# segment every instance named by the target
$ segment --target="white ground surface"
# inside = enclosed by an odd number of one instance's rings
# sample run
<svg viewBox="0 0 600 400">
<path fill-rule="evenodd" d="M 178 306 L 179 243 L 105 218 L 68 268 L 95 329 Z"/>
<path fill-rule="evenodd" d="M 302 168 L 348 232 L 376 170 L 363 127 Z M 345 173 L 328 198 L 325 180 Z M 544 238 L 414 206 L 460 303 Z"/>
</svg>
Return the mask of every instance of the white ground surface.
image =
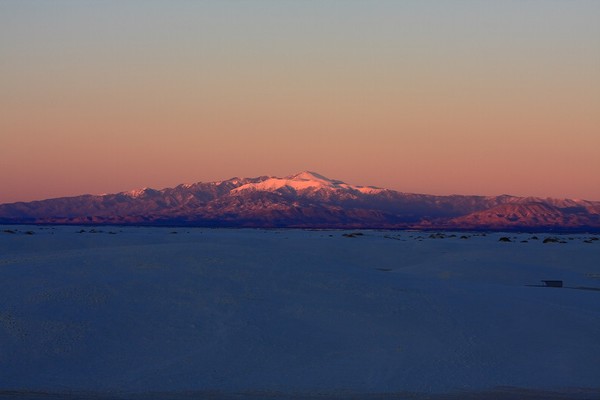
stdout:
<svg viewBox="0 0 600 400">
<path fill-rule="evenodd" d="M 218 393 L 344 394 L 389 393 L 436 393 L 473 392 L 505 386 L 548 391 L 587 387 L 590 398 L 600 398 L 600 291 L 570 287 L 600 288 L 600 241 L 583 242 L 594 235 L 559 235 L 566 243 L 541 243 L 549 234 L 509 234 L 466 234 L 440 239 L 429 238 L 430 233 L 362 231 L 364 235 L 348 239 L 341 231 L 265 230 L 217 230 L 194 228 L 141 228 L 102 227 L 100 233 L 89 233 L 90 227 L 48 227 L 0 226 L 0 395 L 7 390 L 33 391 L 150 392 L 214 391 Z M 566 289 L 535 287 L 543 279 L 563 279 Z M 498 242 L 500 236 L 515 238 L 511 243 Z"/>
</svg>

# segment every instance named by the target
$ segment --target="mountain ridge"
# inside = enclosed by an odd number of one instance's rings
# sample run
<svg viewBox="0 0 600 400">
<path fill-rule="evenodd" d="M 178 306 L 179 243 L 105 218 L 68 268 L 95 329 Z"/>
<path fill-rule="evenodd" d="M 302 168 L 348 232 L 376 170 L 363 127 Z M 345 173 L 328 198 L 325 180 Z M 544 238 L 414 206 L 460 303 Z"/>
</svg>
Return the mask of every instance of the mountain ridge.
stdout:
<svg viewBox="0 0 600 400">
<path fill-rule="evenodd" d="M 536 197 L 456 195 L 444 196 L 408 193 L 372 186 L 359 186 L 328 178 L 316 172 L 303 171 L 286 177 L 264 176 L 252 178 L 233 178 L 221 181 L 185 184 L 163 189 L 144 188 L 111 194 L 74 196 L 26 202 L 0 204 L 0 223 L 163 225 L 244 227 L 335 228 L 512 230 L 600 231 L 600 202 L 572 199 L 540 198 Z"/>
</svg>

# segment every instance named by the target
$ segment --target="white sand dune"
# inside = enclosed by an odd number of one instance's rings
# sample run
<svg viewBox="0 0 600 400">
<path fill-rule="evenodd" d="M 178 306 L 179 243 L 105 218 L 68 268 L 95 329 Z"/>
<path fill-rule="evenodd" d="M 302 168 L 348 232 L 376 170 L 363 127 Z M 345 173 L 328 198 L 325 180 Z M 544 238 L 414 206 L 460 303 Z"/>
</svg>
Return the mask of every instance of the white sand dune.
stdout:
<svg viewBox="0 0 600 400">
<path fill-rule="evenodd" d="M 87 392 L 121 399 L 122 393 L 165 392 L 172 398 L 363 398 L 382 392 L 389 398 L 417 398 L 450 394 L 491 393 L 489 398 L 528 398 L 525 393 L 546 398 L 597 398 L 600 393 L 600 290 L 600 246 L 600 241 L 583 242 L 593 236 L 581 234 L 560 236 L 566 243 L 541 243 L 549 235 L 515 234 L 468 234 L 468 240 L 446 233 L 443 239 L 429 238 L 430 233 L 362 231 L 362 236 L 345 237 L 341 231 L 266 230 L 106 227 L 92 234 L 89 227 L 20 227 L 0 226 L 0 397 L 45 398 L 43 393 Z M 565 288 L 537 287 L 543 279 L 563 279 Z M 513 238 L 511 243 L 498 242 L 501 235 Z M 559 397 L 558 392 L 571 393 L 570 397 Z"/>
</svg>

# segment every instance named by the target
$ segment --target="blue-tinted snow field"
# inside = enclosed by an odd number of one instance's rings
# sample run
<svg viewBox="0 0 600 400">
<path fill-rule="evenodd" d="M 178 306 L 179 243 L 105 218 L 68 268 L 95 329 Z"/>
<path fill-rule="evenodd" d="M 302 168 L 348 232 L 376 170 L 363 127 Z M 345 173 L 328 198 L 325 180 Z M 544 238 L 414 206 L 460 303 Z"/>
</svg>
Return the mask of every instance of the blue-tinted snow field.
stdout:
<svg viewBox="0 0 600 400">
<path fill-rule="evenodd" d="M 254 230 L 182 228 L 62 227 L 1 226 L 0 231 L 0 398 L 31 399 L 59 398 L 138 399 L 352 399 L 399 398 L 459 399 L 600 398 L 600 242 L 595 235 L 486 234 L 362 231 L 357 236 L 348 231 Z M 542 287 L 541 280 L 563 280 L 563 288 Z M 558 240 L 543 243 L 549 236 Z M 505 235 L 510 242 L 498 240 Z"/>
</svg>

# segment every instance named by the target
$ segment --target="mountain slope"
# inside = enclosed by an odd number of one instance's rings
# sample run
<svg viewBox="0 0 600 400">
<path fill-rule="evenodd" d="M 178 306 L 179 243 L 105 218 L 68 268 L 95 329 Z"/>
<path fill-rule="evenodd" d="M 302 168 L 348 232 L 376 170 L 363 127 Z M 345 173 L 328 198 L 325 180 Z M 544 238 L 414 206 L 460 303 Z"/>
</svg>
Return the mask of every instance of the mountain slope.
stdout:
<svg viewBox="0 0 600 400">
<path fill-rule="evenodd" d="M 283 178 L 263 176 L 255 178 L 234 178 L 218 182 L 189 184 L 158 190 L 148 188 L 106 195 L 89 195 L 0 205 L 0 223 L 120 224 L 181 225 L 255 227 L 381 228 L 522 229 L 555 229 L 578 230 L 600 229 L 600 202 L 565 199 L 522 198 L 511 196 L 438 196 L 404 193 L 371 186 L 356 186 L 328 178 L 314 172 L 306 171 Z"/>
<path fill-rule="evenodd" d="M 494 230 L 512 228 L 518 228 L 524 225 L 532 227 L 556 229 L 573 229 L 586 227 L 590 228 L 600 226 L 600 214 L 589 212 L 585 206 L 559 208 L 550 203 L 538 202 L 503 204 L 490 209 L 476 212 L 450 220 L 448 225 L 463 228 L 479 229 L 484 228 Z"/>
</svg>

